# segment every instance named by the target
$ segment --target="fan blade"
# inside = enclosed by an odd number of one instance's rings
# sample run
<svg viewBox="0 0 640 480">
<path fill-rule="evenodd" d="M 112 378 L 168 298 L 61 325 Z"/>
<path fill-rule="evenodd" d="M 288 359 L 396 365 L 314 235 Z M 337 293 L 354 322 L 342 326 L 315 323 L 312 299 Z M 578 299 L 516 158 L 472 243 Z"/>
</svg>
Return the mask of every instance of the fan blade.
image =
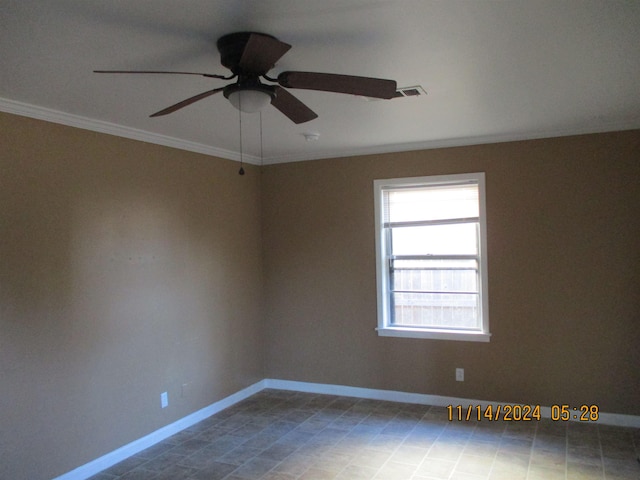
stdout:
<svg viewBox="0 0 640 480">
<path fill-rule="evenodd" d="M 276 97 L 271 102 L 273 106 L 295 123 L 298 124 L 313 120 L 319 116 L 297 98 L 282 87 L 275 87 Z"/>
<path fill-rule="evenodd" d="M 126 74 L 170 74 L 189 75 L 193 75 L 202 76 L 210 78 L 216 78 L 228 80 L 236 77 L 233 75 L 226 77 L 222 75 L 203 73 L 190 72 L 168 71 L 137 71 L 115 70 L 94 70 L 94 73 Z"/>
<path fill-rule="evenodd" d="M 204 92 L 184 100 L 171 106 L 166 108 L 149 116 L 151 117 L 156 117 L 169 114 L 174 112 L 182 108 L 219 92 L 225 88 L 223 87 L 218 88 Z"/>
<path fill-rule="evenodd" d="M 276 81 L 283 87 L 315 90 L 349 94 L 375 98 L 390 99 L 396 95 L 397 83 L 393 80 L 334 74 L 308 72 L 290 71 L 280 73 Z"/>
<path fill-rule="evenodd" d="M 280 41 L 273 37 L 261 34 L 251 33 L 244 49 L 238 65 L 242 71 L 258 74 L 263 74 L 269 71 L 275 64 L 292 46 Z"/>
</svg>

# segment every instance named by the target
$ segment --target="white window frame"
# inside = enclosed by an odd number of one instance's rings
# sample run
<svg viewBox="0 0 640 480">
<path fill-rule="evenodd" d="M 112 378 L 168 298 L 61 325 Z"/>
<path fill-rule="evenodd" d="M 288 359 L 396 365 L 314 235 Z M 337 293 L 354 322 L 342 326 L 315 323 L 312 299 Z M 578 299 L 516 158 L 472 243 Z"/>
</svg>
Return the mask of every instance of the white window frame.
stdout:
<svg viewBox="0 0 640 480">
<path fill-rule="evenodd" d="M 486 208 L 485 177 L 483 171 L 473 173 L 374 180 L 375 232 L 376 264 L 377 281 L 378 335 L 383 336 L 451 340 L 489 342 L 491 335 L 489 329 L 487 250 L 486 231 Z M 479 284 L 481 328 L 477 330 L 435 328 L 431 327 L 412 327 L 391 325 L 391 295 L 389 283 L 389 261 L 387 249 L 387 237 L 384 222 L 383 194 L 384 190 L 396 187 L 422 187 L 465 184 L 473 183 L 478 185 L 479 201 Z"/>
</svg>

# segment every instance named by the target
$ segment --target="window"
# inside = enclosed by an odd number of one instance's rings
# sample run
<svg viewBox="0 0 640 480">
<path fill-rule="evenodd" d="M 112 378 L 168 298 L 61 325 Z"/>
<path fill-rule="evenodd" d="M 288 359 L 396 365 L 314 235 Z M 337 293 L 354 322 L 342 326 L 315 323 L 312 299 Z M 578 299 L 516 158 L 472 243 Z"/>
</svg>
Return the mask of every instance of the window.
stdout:
<svg viewBox="0 0 640 480">
<path fill-rule="evenodd" d="M 376 224 L 376 246 L 378 305 L 378 334 L 384 336 L 391 336 L 478 341 L 489 341 L 484 173 L 379 180 L 374 181 Z"/>
</svg>

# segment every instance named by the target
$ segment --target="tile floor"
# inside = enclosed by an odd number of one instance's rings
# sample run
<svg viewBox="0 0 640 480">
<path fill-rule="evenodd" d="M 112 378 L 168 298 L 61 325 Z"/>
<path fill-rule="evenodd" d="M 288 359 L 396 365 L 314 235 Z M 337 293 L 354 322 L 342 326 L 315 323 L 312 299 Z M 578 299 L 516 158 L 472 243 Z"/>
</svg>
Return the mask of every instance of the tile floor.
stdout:
<svg viewBox="0 0 640 480">
<path fill-rule="evenodd" d="M 446 408 L 274 390 L 265 390 L 94 476 L 91 480 L 325 480 L 359 480 L 382 479 L 405 480 L 445 479 L 458 480 L 547 480 L 564 479 L 587 480 L 640 479 L 640 430 L 583 423 L 545 420 L 528 422 L 448 422 Z"/>
</svg>

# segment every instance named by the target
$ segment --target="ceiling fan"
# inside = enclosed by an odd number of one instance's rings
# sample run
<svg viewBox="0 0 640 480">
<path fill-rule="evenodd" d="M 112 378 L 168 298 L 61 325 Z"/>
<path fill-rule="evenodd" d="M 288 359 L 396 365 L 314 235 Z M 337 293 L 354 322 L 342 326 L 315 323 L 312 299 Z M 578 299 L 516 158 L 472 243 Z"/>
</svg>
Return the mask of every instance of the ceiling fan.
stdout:
<svg viewBox="0 0 640 480">
<path fill-rule="evenodd" d="M 349 94 L 382 99 L 390 99 L 396 96 L 396 82 L 392 80 L 338 74 L 291 71 L 282 72 L 274 79 L 266 74 L 284 54 L 292 47 L 268 34 L 252 32 L 239 32 L 225 35 L 218 39 L 217 45 L 221 58 L 221 64 L 231 70 L 231 75 L 227 76 L 207 73 L 162 71 L 95 70 L 94 73 L 133 74 L 164 74 L 195 75 L 226 80 L 237 79 L 234 83 L 200 93 L 150 115 L 155 117 L 169 114 L 198 101 L 220 92 L 238 109 L 247 112 L 256 112 L 271 104 L 296 124 L 303 123 L 317 118 L 317 114 L 287 90 L 287 88 L 313 90 Z M 261 78 L 276 85 L 262 83 Z"/>
</svg>

